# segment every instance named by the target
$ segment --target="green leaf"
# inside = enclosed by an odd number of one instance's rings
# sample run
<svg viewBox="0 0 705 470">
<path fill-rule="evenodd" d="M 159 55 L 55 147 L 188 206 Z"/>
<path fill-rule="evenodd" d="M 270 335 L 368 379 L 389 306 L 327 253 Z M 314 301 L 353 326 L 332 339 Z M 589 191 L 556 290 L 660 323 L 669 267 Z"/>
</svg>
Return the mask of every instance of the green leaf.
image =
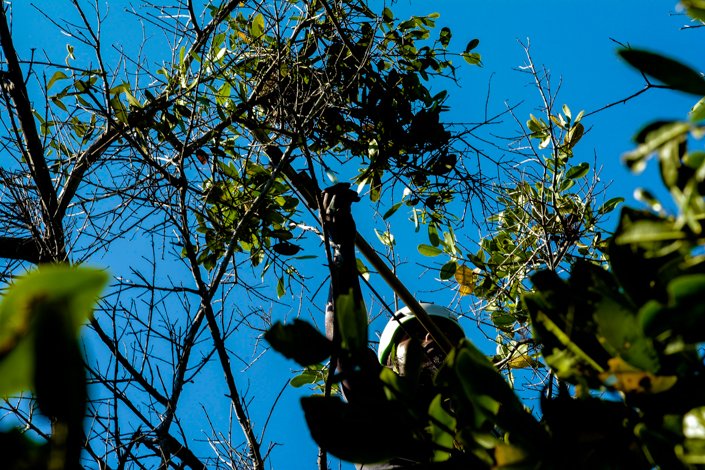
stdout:
<svg viewBox="0 0 705 470">
<path fill-rule="evenodd" d="M 705 342 L 705 305 L 702 301 L 702 297 L 705 290 L 705 274 L 691 274 L 677 277 L 668 284 L 668 305 L 664 307 L 654 302 L 645 305 L 640 312 L 640 319 L 646 333 L 660 339 L 664 338 L 663 332 L 668 332 L 678 344 L 684 342 L 691 344 Z"/>
<path fill-rule="evenodd" d="M 457 269 L 457 262 L 453 261 L 449 261 L 442 266 L 440 270 L 440 280 L 447 280 L 453 277 Z"/>
<path fill-rule="evenodd" d="M 512 315 L 502 311 L 496 311 L 491 313 L 490 317 L 494 325 L 495 326 L 500 329 L 509 328 L 513 326 L 517 319 Z"/>
<path fill-rule="evenodd" d="M 395 241 L 394 237 L 392 233 L 387 231 L 383 232 L 379 232 L 376 228 L 374 231 L 381 243 L 386 246 L 390 247 L 394 246 L 395 242 Z"/>
<path fill-rule="evenodd" d="M 297 254 L 301 250 L 300 246 L 293 244 L 287 241 L 283 241 L 272 245 L 272 249 L 277 253 L 284 256 L 292 256 Z"/>
<path fill-rule="evenodd" d="M 383 216 L 383 220 L 386 220 L 394 214 L 403 204 L 403 202 L 399 202 L 395 204 L 388 210 L 387 210 Z"/>
<path fill-rule="evenodd" d="M 387 7 L 386 6 L 383 10 L 382 17 L 384 22 L 388 24 L 392 23 L 394 19 L 394 15 L 392 11 L 392 10 Z"/>
<path fill-rule="evenodd" d="M 567 117 L 568 120 L 572 119 L 572 114 L 570 109 L 567 104 L 564 104 L 562 107 L 563 114 Z"/>
<path fill-rule="evenodd" d="M 434 257 L 440 255 L 444 251 L 441 249 L 430 245 L 424 244 L 419 244 L 417 248 L 418 251 L 421 255 L 429 257 Z"/>
<path fill-rule="evenodd" d="M 265 24 L 264 17 L 260 12 L 259 14 L 255 15 L 252 21 L 250 28 L 250 34 L 253 39 L 257 39 L 263 35 L 264 31 Z"/>
<path fill-rule="evenodd" d="M 569 149 L 571 149 L 577 144 L 584 134 L 584 127 L 581 123 L 577 123 L 576 125 L 572 127 L 565 137 L 564 142 Z"/>
<path fill-rule="evenodd" d="M 633 198 L 649 207 L 652 211 L 657 212 L 662 211 L 663 207 L 660 201 L 649 191 L 643 188 L 638 188 L 634 190 L 633 194 Z"/>
<path fill-rule="evenodd" d="M 467 340 L 463 340 L 458 347 L 451 351 L 436 378 L 436 383 L 453 395 L 455 405 L 457 405 L 456 416 L 467 416 L 475 422 L 469 430 L 487 429 L 487 423 L 491 423 L 511 433 L 512 441 L 529 445 L 539 445 L 546 437 L 536 420 L 526 410 L 505 380 L 483 354 Z"/>
<path fill-rule="evenodd" d="M 117 120 L 122 123 L 127 123 L 128 119 L 127 111 L 125 106 L 119 98 L 119 94 L 110 99 L 110 103 L 114 115 Z"/>
<path fill-rule="evenodd" d="M 48 83 L 47 84 L 47 90 L 49 90 L 57 81 L 62 80 L 68 78 L 68 74 L 67 76 L 63 71 L 56 71 L 52 76 Z"/>
<path fill-rule="evenodd" d="M 359 352 L 367 349 L 368 339 L 368 324 L 367 313 L 361 299 L 356 299 L 351 289 L 350 293 L 338 295 L 335 299 L 335 317 L 341 340 L 341 346 L 350 351 Z"/>
<path fill-rule="evenodd" d="M 621 49 L 619 52 L 620 56 L 630 64 L 641 72 L 664 83 L 664 84 L 677 90 L 701 96 L 705 95 L 705 80 L 699 73 L 687 66 L 677 61 L 652 52 L 636 49 Z"/>
<path fill-rule="evenodd" d="M 428 225 L 428 235 L 429 241 L 433 247 L 438 247 L 440 243 L 439 233 L 438 235 L 438 230 L 435 224 L 432 223 Z"/>
<path fill-rule="evenodd" d="M 697 122 L 705 119 L 705 97 L 703 97 L 693 106 L 689 113 L 689 118 L 691 122 Z"/>
<path fill-rule="evenodd" d="M 370 274 L 369 270 L 362 260 L 358 258 L 356 258 L 356 267 L 358 272 L 365 280 L 369 280 L 370 276 Z"/>
<path fill-rule="evenodd" d="M 331 342 L 308 323 L 299 319 L 295 319 L 291 324 L 285 325 L 280 322 L 276 322 L 264 335 L 265 340 L 277 351 L 286 357 L 295 361 L 300 365 L 307 366 L 320 363 L 330 356 L 332 349 Z"/>
<path fill-rule="evenodd" d="M 686 239 L 686 234 L 679 230 L 673 227 L 672 223 L 668 221 L 637 220 L 615 237 L 615 241 L 618 245 L 623 244 L 642 244 L 654 242 L 660 242 Z"/>
<path fill-rule="evenodd" d="M 632 365 L 644 371 L 657 372 L 659 365 L 658 356 L 650 340 L 645 336 L 634 312 L 627 308 L 627 306 L 607 295 L 603 295 L 597 304 L 594 318 L 598 326 L 598 333 L 601 337 L 601 342 L 613 356 L 619 356 Z"/>
<path fill-rule="evenodd" d="M 462 56 L 465 61 L 471 65 L 475 65 L 480 66 L 482 65 L 481 58 L 481 54 L 477 53 L 469 53 L 465 52 L 461 54 L 463 55 Z"/>
<path fill-rule="evenodd" d="M 295 388 L 299 388 L 305 385 L 309 384 L 313 384 L 318 382 L 318 376 L 310 371 L 306 370 L 300 374 L 290 379 L 289 384 Z"/>
<path fill-rule="evenodd" d="M 439 393 L 432 401 L 429 407 L 430 429 L 431 438 L 435 448 L 433 459 L 434 462 L 440 462 L 448 460 L 451 456 L 450 452 L 455 446 L 455 435 L 457 423 L 456 418 L 443 407 L 443 398 Z"/>
<path fill-rule="evenodd" d="M 276 293 L 278 298 L 279 298 L 283 297 L 286 292 L 284 279 L 283 276 L 279 277 L 276 288 Z"/>
<path fill-rule="evenodd" d="M 598 211 L 598 215 L 603 215 L 608 213 L 615 209 L 620 203 L 624 202 L 624 197 L 616 197 L 610 199 L 601 205 Z"/>
<path fill-rule="evenodd" d="M 644 141 L 634 150 L 624 155 L 624 161 L 631 170 L 635 172 L 639 172 L 643 170 L 645 166 L 645 159 L 652 154 L 670 142 L 675 141 L 679 142 L 685 138 L 690 129 L 690 124 L 686 122 L 659 122 L 657 126 L 648 126 L 638 134 L 637 141 L 642 140 Z"/>
<path fill-rule="evenodd" d="M 464 52 L 467 53 L 468 53 L 474 49 L 478 46 L 480 42 L 479 39 L 471 39 L 473 40 L 469 41 Z"/>
<path fill-rule="evenodd" d="M 447 27 L 443 27 L 440 31 L 440 35 L 439 40 L 441 44 L 444 48 L 448 46 L 450 42 L 452 35 L 451 30 Z"/>
<path fill-rule="evenodd" d="M 65 316 L 61 321 L 70 339 L 76 340 L 80 328 L 90 316 L 98 296 L 108 281 L 108 275 L 103 271 L 86 267 L 74 268 L 62 265 L 47 265 L 18 278 L 13 285 L 9 287 L 0 304 L 0 362 L 0 396 L 5 397 L 23 390 L 32 390 L 34 385 L 35 345 L 37 317 L 49 315 L 60 315 Z M 45 325 L 52 319 L 39 321 L 40 325 Z M 42 326 L 42 334 L 52 331 Z M 39 315 L 46 310 L 52 313 Z M 56 335 L 61 335 L 61 331 L 56 331 Z"/>
<path fill-rule="evenodd" d="M 681 0 L 680 4 L 685 8 L 688 15 L 693 18 L 700 21 L 705 21 L 705 3 L 701 0 Z"/>
<path fill-rule="evenodd" d="M 590 165 L 586 162 L 583 162 L 571 168 L 566 172 L 566 178 L 570 180 L 580 179 L 584 177 L 588 174 L 590 169 Z"/>
<path fill-rule="evenodd" d="M 131 107 L 137 108 L 141 108 L 143 107 L 141 103 L 137 99 L 129 90 L 125 90 L 124 93 L 128 102 L 129 103 Z"/>
</svg>

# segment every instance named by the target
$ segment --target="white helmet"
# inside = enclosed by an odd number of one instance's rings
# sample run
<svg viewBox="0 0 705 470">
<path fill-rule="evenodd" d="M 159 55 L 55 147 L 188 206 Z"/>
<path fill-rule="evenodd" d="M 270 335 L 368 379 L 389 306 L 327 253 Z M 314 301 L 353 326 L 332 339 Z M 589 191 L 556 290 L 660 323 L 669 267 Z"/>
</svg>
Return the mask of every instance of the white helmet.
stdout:
<svg viewBox="0 0 705 470">
<path fill-rule="evenodd" d="M 404 332 L 402 325 L 417 319 L 408 307 L 404 307 L 395 313 L 393 317 L 389 321 L 381 334 L 378 349 L 378 357 L 379 361 L 382 365 L 386 365 L 393 348 L 398 341 L 403 336 Z M 455 315 L 448 309 L 442 306 L 428 303 L 420 303 L 420 305 L 430 317 L 441 318 L 448 321 L 457 328 L 457 331 L 464 337 L 464 333 Z"/>
</svg>

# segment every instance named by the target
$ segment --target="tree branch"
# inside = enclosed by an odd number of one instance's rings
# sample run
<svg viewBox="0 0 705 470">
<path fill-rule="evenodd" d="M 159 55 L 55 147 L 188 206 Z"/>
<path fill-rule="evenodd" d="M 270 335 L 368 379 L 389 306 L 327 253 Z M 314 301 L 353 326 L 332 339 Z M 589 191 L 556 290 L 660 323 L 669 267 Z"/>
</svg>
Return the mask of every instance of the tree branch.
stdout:
<svg viewBox="0 0 705 470">
<path fill-rule="evenodd" d="M 0 258 L 27 261 L 31 263 L 37 264 L 41 261 L 41 257 L 35 241 L 30 238 L 20 238 L 0 236 Z"/>
<path fill-rule="evenodd" d="M 42 204 L 42 215 L 48 231 L 54 253 L 49 254 L 52 259 L 61 259 L 65 257 L 64 248 L 63 231 L 60 217 L 57 217 L 57 196 L 46 161 L 43 146 L 36 125 L 31 104 L 12 38 L 4 8 L 0 8 L 0 42 L 6 61 L 8 70 L 2 73 L 0 86 L 4 87 L 10 96 L 14 105 L 14 109 L 20 124 L 24 141 L 23 153 L 26 159 L 32 177 L 36 185 Z"/>
</svg>

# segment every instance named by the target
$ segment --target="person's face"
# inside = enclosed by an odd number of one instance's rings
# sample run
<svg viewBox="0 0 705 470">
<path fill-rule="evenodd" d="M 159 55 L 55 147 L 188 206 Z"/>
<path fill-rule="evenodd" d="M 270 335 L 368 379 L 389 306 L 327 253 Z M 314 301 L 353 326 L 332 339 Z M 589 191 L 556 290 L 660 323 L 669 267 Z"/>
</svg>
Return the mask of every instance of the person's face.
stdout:
<svg viewBox="0 0 705 470">
<path fill-rule="evenodd" d="M 414 321 L 404 325 L 404 334 L 401 339 L 397 342 L 396 351 L 396 355 L 393 361 L 393 368 L 402 376 L 406 374 L 407 370 L 407 362 L 408 352 L 411 345 L 412 341 L 419 341 L 423 357 L 421 363 L 421 370 L 422 376 L 426 375 L 432 377 L 442 364 L 445 359 L 446 355 L 433 338 L 418 322 Z M 463 336 L 456 325 L 446 320 L 434 318 L 434 322 L 449 340 L 455 345 Z"/>
</svg>

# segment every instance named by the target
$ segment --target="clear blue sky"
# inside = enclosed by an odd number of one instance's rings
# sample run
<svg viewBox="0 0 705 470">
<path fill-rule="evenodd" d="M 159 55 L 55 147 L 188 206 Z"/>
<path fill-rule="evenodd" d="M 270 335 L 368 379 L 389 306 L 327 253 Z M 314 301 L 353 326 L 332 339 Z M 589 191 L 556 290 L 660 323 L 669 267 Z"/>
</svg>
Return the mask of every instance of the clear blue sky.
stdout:
<svg viewBox="0 0 705 470">
<path fill-rule="evenodd" d="M 509 104 L 524 103 L 516 113 L 524 119 L 539 106 L 539 98 L 527 75 L 513 70 L 525 63 L 524 52 L 518 41 L 530 41 L 533 60 L 553 71 L 554 85 L 562 82 L 558 103 L 567 103 L 575 113 L 583 108 L 588 113 L 632 94 L 643 87 L 642 79 L 618 58 L 613 40 L 670 54 L 699 69 L 703 64 L 698 30 L 680 31 L 688 17 L 675 15 L 676 1 L 636 0 L 593 1 L 557 0 L 530 1 L 406 0 L 391 5 L 397 16 L 440 12 L 438 26 L 449 26 L 453 32 L 452 46 L 461 50 L 469 39 L 479 38 L 484 67 L 479 68 L 462 65 L 459 72 L 461 89 L 451 88 L 449 121 L 475 122 L 482 119 L 490 81 L 489 115 L 500 113 Z M 639 177 L 629 174 L 620 161 L 620 156 L 631 147 L 630 137 L 643 125 L 656 118 L 683 118 L 695 100 L 691 97 L 661 90 L 652 90 L 624 105 L 619 105 L 583 120 L 589 132 L 577 148 L 575 161 L 597 162 L 602 168 L 602 181 L 613 181 L 609 196 L 625 196 L 630 203 L 632 190 L 638 185 L 661 189 L 653 171 Z M 315 468 L 316 448 L 310 439 L 297 401 L 301 391 L 288 388 L 274 412 L 267 434 L 268 440 L 283 444 L 273 450 L 270 459 L 271 468 L 283 469 Z M 257 429 L 261 430 L 272 402 L 296 365 L 269 352 L 248 373 L 252 378 L 248 396 L 254 399 L 252 413 Z M 15 33 L 20 54 L 33 47 L 63 54 L 65 41 L 61 35 L 50 33 L 51 26 L 30 24 L 26 13 L 36 18 L 35 12 L 16 1 Z M 109 41 L 134 47 L 139 34 L 137 30 L 107 29 Z M 423 240 L 401 237 L 398 250 L 402 257 L 412 259 L 417 257 L 415 245 Z M 413 291 L 426 291 L 430 277 L 419 278 L 414 275 L 401 277 Z M 40 2 L 53 11 L 71 8 L 68 1 Z M 198 422 L 201 410 L 182 410 L 184 414 L 193 413 L 192 427 L 206 429 L 206 424 Z M 187 393 L 205 396 L 213 391 L 205 386 L 187 388 Z M 371 241 L 375 240 L 371 225 L 362 221 L 360 230 Z M 120 16 L 123 2 L 112 1 L 111 15 Z M 355 208 L 358 220 L 367 221 L 365 206 Z M 213 371 L 212 381 L 222 381 L 222 374 L 217 369 Z M 222 423 L 228 423 L 227 407 L 223 407 Z M 476 231 L 458 236 L 475 239 Z M 289 313 L 283 310 L 274 312 L 279 319 Z M 237 353 L 250 354 L 249 345 Z M 244 389 L 249 385 L 244 382 L 239 384 Z"/>
</svg>

